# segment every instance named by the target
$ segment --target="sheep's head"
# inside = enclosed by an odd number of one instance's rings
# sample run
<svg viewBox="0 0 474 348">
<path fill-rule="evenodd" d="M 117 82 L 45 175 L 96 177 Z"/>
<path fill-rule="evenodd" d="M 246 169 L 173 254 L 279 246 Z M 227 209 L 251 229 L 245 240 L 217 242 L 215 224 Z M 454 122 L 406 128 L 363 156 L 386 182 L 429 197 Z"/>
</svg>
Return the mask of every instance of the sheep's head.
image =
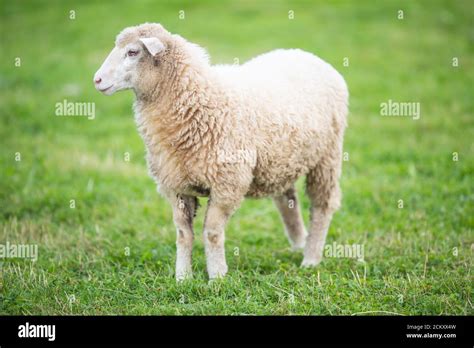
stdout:
<svg viewBox="0 0 474 348">
<path fill-rule="evenodd" d="M 126 28 L 117 36 L 115 46 L 94 76 L 94 81 L 96 89 L 107 95 L 111 95 L 117 91 L 128 89 L 133 89 L 136 91 L 147 84 L 147 79 L 151 79 L 150 72 L 156 70 L 157 60 L 160 54 L 165 51 L 166 45 L 164 38 L 170 34 L 159 24 L 151 24 L 147 23 L 138 26 Z"/>
</svg>

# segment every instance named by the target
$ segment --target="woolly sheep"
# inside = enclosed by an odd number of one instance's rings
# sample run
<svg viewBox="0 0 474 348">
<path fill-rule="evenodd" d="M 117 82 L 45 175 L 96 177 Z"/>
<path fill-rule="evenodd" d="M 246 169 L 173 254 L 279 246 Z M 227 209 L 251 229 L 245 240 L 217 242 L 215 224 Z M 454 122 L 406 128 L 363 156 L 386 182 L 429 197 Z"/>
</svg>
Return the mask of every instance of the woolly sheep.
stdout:
<svg viewBox="0 0 474 348">
<path fill-rule="evenodd" d="M 159 24 L 147 23 L 124 29 L 116 38 L 115 46 L 94 77 L 95 87 L 106 96 L 120 90 L 133 89 L 136 96 L 134 107 L 136 124 L 146 146 L 146 158 L 150 174 L 157 183 L 158 191 L 171 203 L 177 235 L 176 278 L 181 280 L 192 276 L 193 219 L 198 205 L 197 197 L 209 197 L 204 224 L 204 241 L 208 274 L 211 279 L 224 276 L 227 272 L 224 247 L 224 228 L 229 218 L 245 197 L 272 197 L 282 217 L 287 235 L 294 249 L 304 249 L 303 266 L 315 266 L 320 262 L 327 233 L 333 213 L 339 207 L 341 195 L 339 187 L 343 138 L 348 110 L 348 91 L 344 80 L 336 70 L 315 55 L 296 49 L 278 49 L 259 56 L 239 66 L 211 66 L 206 52 L 200 47 L 166 30 Z M 309 234 L 305 229 L 294 186 L 296 179 L 306 174 L 306 191 L 311 202 Z"/>
</svg>

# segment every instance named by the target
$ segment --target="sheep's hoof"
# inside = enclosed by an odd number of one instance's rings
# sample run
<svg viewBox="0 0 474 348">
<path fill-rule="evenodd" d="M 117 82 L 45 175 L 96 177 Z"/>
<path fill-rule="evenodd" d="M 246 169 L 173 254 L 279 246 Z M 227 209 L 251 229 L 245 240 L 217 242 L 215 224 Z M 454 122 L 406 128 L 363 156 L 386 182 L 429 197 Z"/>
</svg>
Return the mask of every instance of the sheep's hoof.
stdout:
<svg viewBox="0 0 474 348">
<path fill-rule="evenodd" d="M 295 252 L 302 251 L 305 247 L 305 240 L 301 241 L 303 242 L 292 243 L 291 246 L 291 250 Z"/>
<path fill-rule="evenodd" d="M 225 276 L 219 276 L 221 277 L 209 278 L 208 283 L 209 286 L 211 286 L 215 284 L 220 284 L 225 280 Z"/>
<path fill-rule="evenodd" d="M 224 278 L 227 272 L 227 271 L 225 272 L 221 272 L 214 274 L 209 274 L 209 280 L 211 281 L 220 279 Z"/>
<path fill-rule="evenodd" d="M 321 261 L 321 259 L 304 259 L 302 262 L 301 267 L 304 268 L 309 268 L 316 267 Z"/>
<path fill-rule="evenodd" d="M 226 265 L 225 267 L 220 268 L 222 269 L 208 270 L 209 279 L 212 280 L 210 281 L 217 279 L 224 278 L 227 273 L 228 269 Z"/>
<path fill-rule="evenodd" d="M 183 281 L 188 280 L 193 278 L 192 272 L 184 272 L 182 273 L 177 273 L 176 276 L 176 280 L 178 283 Z"/>
</svg>

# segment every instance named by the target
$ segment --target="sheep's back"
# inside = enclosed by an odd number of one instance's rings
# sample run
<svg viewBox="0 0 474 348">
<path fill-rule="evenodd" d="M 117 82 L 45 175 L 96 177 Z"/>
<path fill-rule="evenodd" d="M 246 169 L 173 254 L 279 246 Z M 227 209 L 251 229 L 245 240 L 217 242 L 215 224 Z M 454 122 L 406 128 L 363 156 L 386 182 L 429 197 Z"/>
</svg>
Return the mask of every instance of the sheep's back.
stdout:
<svg viewBox="0 0 474 348">
<path fill-rule="evenodd" d="M 254 180 L 248 196 L 262 196 L 278 193 L 293 183 L 298 177 L 307 173 L 322 157 L 331 153 L 335 144 L 342 142 L 342 134 L 346 121 L 348 92 L 344 80 L 332 66 L 312 54 L 299 50 L 276 50 L 257 57 L 240 66 L 217 66 L 215 71 L 240 100 L 239 121 L 248 124 L 248 130 L 257 154 L 256 166 L 254 170 Z"/>
</svg>

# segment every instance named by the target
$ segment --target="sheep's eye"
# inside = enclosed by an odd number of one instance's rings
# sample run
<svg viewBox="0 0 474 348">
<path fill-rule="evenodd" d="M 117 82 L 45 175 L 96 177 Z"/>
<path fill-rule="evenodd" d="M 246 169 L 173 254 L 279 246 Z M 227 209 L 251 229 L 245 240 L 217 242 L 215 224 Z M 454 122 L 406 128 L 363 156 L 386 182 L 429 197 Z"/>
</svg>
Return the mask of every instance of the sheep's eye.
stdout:
<svg viewBox="0 0 474 348">
<path fill-rule="evenodd" d="M 138 50 L 129 50 L 127 53 L 128 56 L 137 56 L 139 52 Z"/>
</svg>

